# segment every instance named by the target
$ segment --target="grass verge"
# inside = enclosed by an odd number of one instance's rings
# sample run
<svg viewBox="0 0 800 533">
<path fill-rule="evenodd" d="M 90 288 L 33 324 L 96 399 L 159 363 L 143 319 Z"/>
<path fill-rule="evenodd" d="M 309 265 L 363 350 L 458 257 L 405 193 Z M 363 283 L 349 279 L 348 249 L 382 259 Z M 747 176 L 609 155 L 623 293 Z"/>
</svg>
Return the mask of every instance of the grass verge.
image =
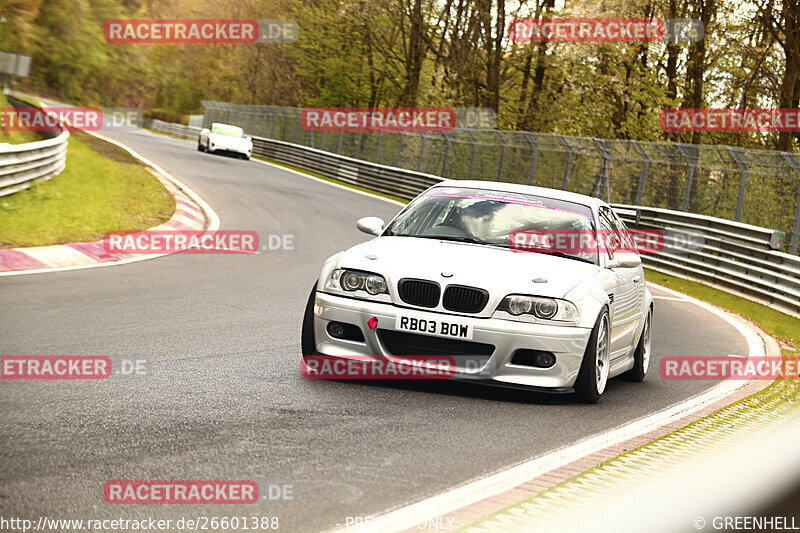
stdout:
<svg viewBox="0 0 800 533">
<path fill-rule="evenodd" d="M 81 132 L 73 132 L 69 140 L 66 168 L 58 176 L 46 181 L 33 183 L 30 188 L 0 199 L 0 248 L 35 246 L 101 239 L 106 232 L 117 230 L 140 230 L 155 226 L 169 219 L 175 209 L 175 199 L 145 167 L 121 148 Z"/>
</svg>

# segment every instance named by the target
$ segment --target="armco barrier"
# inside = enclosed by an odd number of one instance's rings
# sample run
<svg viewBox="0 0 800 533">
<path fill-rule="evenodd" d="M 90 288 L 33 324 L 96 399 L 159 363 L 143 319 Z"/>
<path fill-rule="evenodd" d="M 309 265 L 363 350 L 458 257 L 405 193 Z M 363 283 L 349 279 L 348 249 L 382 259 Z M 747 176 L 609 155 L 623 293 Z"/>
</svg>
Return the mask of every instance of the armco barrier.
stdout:
<svg viewBox="0 0 800 533">
<path fill-rule="evenodd" d="M 29 187 L 30 182 L 49 179 L 60 173 L 65 168 L 69 133 L 65 129 L 59 132 L 43 132 L 44 140 L 15 145 L 0 142 L 0 196 L 8 195 Z M 16 107 L 29 107 L 29 103 L 7 96 L 8 101 Z"/>
<path fill-rule="evenodd" d="M 711 217 L 662 209 L 625 205 L 612 205 L 614 209 L 631 228 L 661 230 L 664 234 L 665 247 L 660 253 L 642 255 L 645 265 L 654 270 L 684 278 L 700 281 L 763 303 L 795 315 L 800 314 L 800 257 L 776 251 L 783 246 L 783 232 Z"/>
<path fill-rule="evenodd" d="M 659 254 L 643 254 L 644 265 L 658 271 L 704 282 L 793 314 L 800 317 L 800 257 L 778 251 L 783 247 L 784 232 L 723 219 L 672 210 L 626 205 L 612 205 L 630 227 L 663 230 L 665 237 L 665 249 Z M 399 197 L 409 199 L 442 180 L 439 176 L 376 164 L 292 143 L 253 136 L 253 154 L 314 172 L 343 182 Z M 196 138 L 200 129 L 154 122 L 150 128 L 188 138 Z"/>
<path fill-rule="evenodd" d="M 800 247 L 800 154 L 729 146 L 582 137 L 551 133 L 456 127 L 448 131 L 310 131 L 304 128 L 301 108 L 202 101 L 205 111 L 203 125 L 219 122 L 240 126 L 251 135 L 298 144 L 373 163 L 454 179 L 488 180 L 544 186 L 602 198 L 608 202 L 643 205 L 716 217 L 759 226 L 779 227 L 786 232 L 790 253 L 797 254 Z"/>
<path fill-rule="evenodd" d="M 156 119 L 144 119 L 142 123 L 143 127 L 162 133 L 168 134 L 179 138 L 188 139 L 197 139 L 201 131 L 201 128 L 192 126 L 188 126 L 181 124 L 167 122 Z"/>
</svg>

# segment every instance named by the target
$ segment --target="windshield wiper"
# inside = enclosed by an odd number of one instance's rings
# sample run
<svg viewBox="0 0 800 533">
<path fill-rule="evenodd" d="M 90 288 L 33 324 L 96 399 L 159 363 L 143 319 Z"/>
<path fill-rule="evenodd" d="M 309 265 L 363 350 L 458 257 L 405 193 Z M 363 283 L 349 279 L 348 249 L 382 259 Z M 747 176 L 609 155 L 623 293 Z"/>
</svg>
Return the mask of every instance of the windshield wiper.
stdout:
<svg viewBox="0 0 800 533">
<path fill-rule="evenodd" d="M 586 258 L 574 255 L 568 254 L 564 252 L 560 251 L 547 251 L 525 250 L 531 252 L 557 256 L 575 260 L 592 264 L 596 264 L 593 260 Z"/>
<path fill-rule="evenodd" d="M 467 243 L 476 244 L 489 244 L 477 239 L 465 236 L 458 236 L 436 235 L 395 235 L 398 236 L 406 236 L 429 239 L 433 239 L 447 241 Z"/>
</svg>

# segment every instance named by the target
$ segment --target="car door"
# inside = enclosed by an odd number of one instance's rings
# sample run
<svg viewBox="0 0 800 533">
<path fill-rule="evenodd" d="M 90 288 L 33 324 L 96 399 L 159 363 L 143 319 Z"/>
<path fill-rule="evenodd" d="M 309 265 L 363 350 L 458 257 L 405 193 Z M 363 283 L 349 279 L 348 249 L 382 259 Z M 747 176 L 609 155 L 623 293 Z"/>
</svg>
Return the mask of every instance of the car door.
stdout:
<svg viewBox="0 0 800 533">
<path fill-rule="evenodd" d="M 630 312 L 634 319 L 635 326 L 642 317 L 640 316 L 645 296 L 646 289 L 643 268 L 640 263 L 639 265 L 626 267 L 627 273 L 633 283 Z M 612 216 L 616 226 L 621 235 L 623 235 L 628 243 L 635 247 L 635 242 L 628 229 L 624 223 L 613 210 L 609 210 Z M 626 254 L 635 254 L 632 250 L 626 252 Z M 638 251 L 634 252 L 638 256 Z"/>
<path fill-rule="evenodd" d="M 604 246 L 600 252 L 606 254 L 606 264 L 612 275 L 614 290 L 608 295 L 611 302 L 610 309 L 611 333 L 611 360 L 623 356 L 630 350 L 637 323 L 640 298 L 638 285 L 644 284 L 636 279 L 641 267 L 634 268 L 621 265 L 622 256 L 628 252 L 620 251 L 611 246 Z M 599 225 L 605 237 L 620 231 L 613 213 L 610 208 L 604 206 L 599 209 Z M 613 240 L 603 238 L 604 243 L 613 244 Z"/>
</svg>

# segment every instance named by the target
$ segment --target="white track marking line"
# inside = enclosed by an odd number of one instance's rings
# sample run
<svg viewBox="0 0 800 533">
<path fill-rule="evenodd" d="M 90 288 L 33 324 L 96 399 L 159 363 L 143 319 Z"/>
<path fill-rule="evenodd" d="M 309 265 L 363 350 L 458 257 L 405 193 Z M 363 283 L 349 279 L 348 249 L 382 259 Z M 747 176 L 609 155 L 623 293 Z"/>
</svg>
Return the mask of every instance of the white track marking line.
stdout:
<svg viewBox="0 0 800 533">
<path fill-rule="evenodd" d="M 413 504 L 370 517 L 369 523 L 361 526 L 336 528 L 331 531 L 385 532 L 412 529 L 419 523 L 444 515 L 499 494 L 541 475 L 603 449 L 651 431 L 677 418 L 689 415 L 729 395 L 750 382 L 724 381 L 705 392 L 655 413 L 577 443 L 464 484 Z M 759 335 L 748 323 L 707 303 L 658 285 L 649 283 L 653 287 L 673 295 L 676 299 L 693 303 L 731 324 L 747 340 L 749 357 L 766 357 L 766 347 Z"/>
<path fill-rule="evenodd" d="M 92 135 L 117 146 L 125 150 L 132 156 L 155 170 L 166 179 L 171 182 L 199 205 L 204 212 L 208 220 L 208 226 L 207 231 L 216 231 L 220 226 L 220 219 L 211 206 L 189 187 L 167 172 L 161 167 L 143 156 L 131 148 L 117 141 L 95 132 L 86 132 Z M 132 263 L 152 259 L 171 254 L 152 254 L 145 256 L 113 261 L 95 263 L 87 265 L 79 265 L 18 271 L 10 271 L 0 272 L 0 276 L 13 276 L 79 270 L 91 268 L 107 267 Z"/>
<path fill-rule="evenodd" d="M 312 180 L 354 193 L 382 200 L 396 205 L 403 206 L 408 204 L 401 202 L 379 195 L 359 190 L 352 187 L 336 183 L 307 174 L 303 172 L 270 162 L 257 159 L 252 159 L 252 160 L 265 165 L 301 176 L 306 178 Z"/>
<path fill-rule="evenodd" d="M 655 299 L 673 301 L 684 302 L 691 303 L 690 301 L 685 298 L 680 298 L 668 296 L 661 296 L 653 295 L 654 300 Z"/>
</svg>

